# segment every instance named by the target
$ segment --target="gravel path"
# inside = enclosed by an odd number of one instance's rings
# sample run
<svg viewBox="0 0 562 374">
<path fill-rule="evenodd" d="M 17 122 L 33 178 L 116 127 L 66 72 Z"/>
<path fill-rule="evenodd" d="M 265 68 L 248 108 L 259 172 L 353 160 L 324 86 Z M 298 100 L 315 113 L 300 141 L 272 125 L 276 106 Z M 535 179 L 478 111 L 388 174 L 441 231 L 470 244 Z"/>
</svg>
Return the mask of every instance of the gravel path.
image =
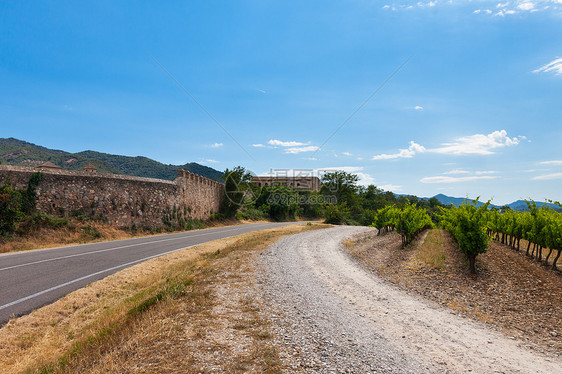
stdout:
<svg viewBox="0 0 562 374">
<path fill-rule="evenodd" d="M 284 238 L 264 252 L 260 258 L 261 274 L 258 280 L 263 290 L 273 328 L 276 333 L 279 345 L 283 347 L 281 358 L 293 371 L 337 373 L 347 372 L 408 373 L 436 372 L 441 373 L 562 373 L 562 361 L 557 358 L 547 357 L 520 346 L 515 342 L 481 324 L 462 317 L 440 306 L 400 290 L 359 267 L 343 250 L 340 243 L 344 238 L 367 228 L 346 226 L 309 232 Z"/>
</svg>

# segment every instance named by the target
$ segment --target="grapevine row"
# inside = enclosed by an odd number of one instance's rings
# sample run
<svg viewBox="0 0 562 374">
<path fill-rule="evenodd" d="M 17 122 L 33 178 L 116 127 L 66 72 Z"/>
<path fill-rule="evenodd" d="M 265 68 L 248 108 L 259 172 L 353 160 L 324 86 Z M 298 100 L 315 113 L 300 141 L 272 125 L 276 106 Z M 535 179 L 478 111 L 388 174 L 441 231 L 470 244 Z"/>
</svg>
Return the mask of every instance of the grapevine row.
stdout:
<svg viewBox="0 0 562 374">
<path fill-rule="evenodd" d="M 375 215 L 372 226 L 379 230 L 378 235 L 394 230 L 400 234 L 402 239 L 402 246 L 406 246 L 422 231 L 427 228 L 432 227 L 432 222 L 430 217 L 427 213 L 425 209 L 416 207 L 410 204 L 406 204 L 403 208 L 398 208 L 393 205 L 378 210 Z"/>
<path fill-rule="evenodd" d="M 465 254 L 469 261 L 470 269 L 471 273 L 476 273 L 475 261 L 478 254 L 485 253 L 488 246 L 487 223 L 487 214 L 490 201 L 478 207 L 478 201 L 476 200 L 470 203 L 464 203 L 458 207 L 452 206 L 448 208 L 441 208 L 441 213 L 438 215 L 440 222 L 444 229 L 451 233 L 454 239 L 458 244 L 461 251 Z"/>
<path fill-rule="evenodd" d="M 548 249 L 548 253 L 544 259 L 547 264 L 551 256 L 555 252 L 555 257 L 552 264 L 553 270 L 557 268 L 557 263 L 562 251 L 562 215 L 545 204 L 538 209 L 535 202 L 531 201 L 527 203 L 530 212 L 523 212 L 509 211 L 502 213 L 495 211 L 488 212 L 488 235 L 495 240 L 507 245 L 516 250 L 520 250 L 520 240 L 523 239 L 527 241 L 526 255 L 535 258 L 539 261 L 543 261 L 543 249 Z"/>
</svg>

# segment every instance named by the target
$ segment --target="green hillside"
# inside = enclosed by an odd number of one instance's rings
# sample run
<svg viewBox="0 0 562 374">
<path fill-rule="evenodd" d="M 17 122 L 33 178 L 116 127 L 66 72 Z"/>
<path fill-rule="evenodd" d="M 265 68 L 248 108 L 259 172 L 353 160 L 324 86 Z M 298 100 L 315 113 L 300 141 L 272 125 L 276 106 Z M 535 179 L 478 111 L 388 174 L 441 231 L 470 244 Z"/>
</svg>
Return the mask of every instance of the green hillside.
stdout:
<svg viewBox="0 0 562 374">
<path fill-rule="evenodd" d="M 85 151 L 77 153 L 72 153 L 47 148 L 13 138 L 0 138 L 0 163 L 5 164 L 24 166 L 37 166 L 47 161 L 51 162 L 67 170 L 82 170 L 89 162 L 93 165 L 102 173 L 110 173 L 170 180 L 176 179 L 178 169 L 184 169 L 211 179 L 222 181 L 223 173 L 212 168 L 195 163 L 188 163 L 184 165 L 167 165 L 148 158 L 139 156 L 135 157 L 108 154 L 92 151 Z"/>
</svg>

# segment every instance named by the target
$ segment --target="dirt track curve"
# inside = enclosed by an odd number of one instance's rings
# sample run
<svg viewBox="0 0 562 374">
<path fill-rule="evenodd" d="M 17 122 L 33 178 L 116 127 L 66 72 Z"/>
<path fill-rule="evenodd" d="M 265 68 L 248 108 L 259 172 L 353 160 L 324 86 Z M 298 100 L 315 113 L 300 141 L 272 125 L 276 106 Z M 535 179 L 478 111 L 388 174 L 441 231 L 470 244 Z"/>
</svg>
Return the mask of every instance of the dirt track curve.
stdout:
<svg viewBox="0 0 562 374">
<path fill-rule="evenodd" d="M 368 228 L 354 227 L 338 227 L 330 229 L 314 231 L 284 238 L 264 252 L 259 261 L 262 271 L 259 280 L 265 296 L 279 344 L 284 347 L 282 358 L 295 372 L 412 373 L 562 373 L 562 359 L 537 353 L 480 323 L 465 318 L 436 304 L 400 290 L 358 266 L 342 248 L 341 241 L 347 236 Z"/>
</svg>

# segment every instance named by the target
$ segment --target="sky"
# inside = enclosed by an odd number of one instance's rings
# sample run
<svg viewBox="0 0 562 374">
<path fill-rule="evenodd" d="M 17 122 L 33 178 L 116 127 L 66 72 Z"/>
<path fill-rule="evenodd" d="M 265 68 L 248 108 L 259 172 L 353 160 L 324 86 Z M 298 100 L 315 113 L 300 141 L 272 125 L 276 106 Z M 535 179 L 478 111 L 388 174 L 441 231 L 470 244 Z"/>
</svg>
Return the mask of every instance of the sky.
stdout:
<svg viewBox="0 0 562 374">
<path fill-rule="evenodd" d="M 441 193 L 451 196 L 490 199 L 497 205 L 525 198 L 562 200 L 562 0 L 504 1 L 365 1 L 216 1 L 203 1 L 135 2 L 93 1 L 77 2 L 49 1 L 39 2 L 1 1 L 0 11 L 0 137 L 13 137 L 47 147 L 74 152 L 89 150 L 132 156 L 145 156 L 167 164 L 196 162 L 221 170 L 239 165 L 258 175 L 291 173 L 308 174 L 337 169 L 358 174 L 362 185 L 373 184 L 391 192 L 428 197 Z"/>
</svg>

